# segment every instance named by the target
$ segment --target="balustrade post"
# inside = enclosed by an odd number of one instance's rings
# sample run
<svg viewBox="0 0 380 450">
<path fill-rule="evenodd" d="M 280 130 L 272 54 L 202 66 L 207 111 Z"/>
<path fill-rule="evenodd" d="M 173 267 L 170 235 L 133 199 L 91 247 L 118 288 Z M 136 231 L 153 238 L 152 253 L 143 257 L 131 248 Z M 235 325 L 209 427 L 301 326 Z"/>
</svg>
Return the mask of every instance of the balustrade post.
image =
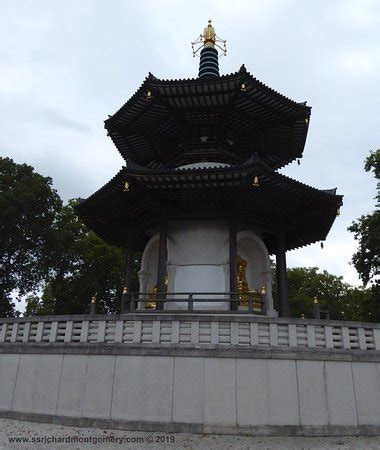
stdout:
<svg viewBox="0 0 380 450">
<path fill-rule="evenodd" d="M 248 295 L 248 309 L 250 313 L 251 313 L 255 312 L 253 310 L 253 295 L 254 294 L 250 293 Z"/>
<path fill-rule="evenodd" d="M 261 301 L 262 301 L 261 305 L 261 309 L 262 315 L 267 315 L 268 307 L 268 297 L 265 286 L 264 288 L 263 286 L 261 289 Z"/>
<path fill-rule="evenodd" d="M 96 295 L 94 295 L 91 300 L 90 307 L 90 313 L 91 315 L 95 315 L 96 313 Z"/>
<path fill-rule="evenodd" d="M 128 294 L 129 300 L 129 309 L 130 311 L 134 311 L 136 308 L 136 304 L 138 301 L 138 294 L 134 293 L 132 294 Z"/>
<path fill-rule="evenodd" d="M 127 287 L 124 287 L 123 290 L 121 306 L 121 313 L 124 314 L 129 312 L 131 308 L 131 296 L 128 292 L 128 291 Z"/>
<path fill-rule="evenodd" d="M 188 311 L 193 311 L 193 294 L 189 294 L 188 297 Z"/>
<path fill-rule="evenodd" d="M 314 319 L 320 319 L 320 310 L 318 302 L 317 297 L 314 297 L 313 300 L 313 313 Z"/>
</svg>

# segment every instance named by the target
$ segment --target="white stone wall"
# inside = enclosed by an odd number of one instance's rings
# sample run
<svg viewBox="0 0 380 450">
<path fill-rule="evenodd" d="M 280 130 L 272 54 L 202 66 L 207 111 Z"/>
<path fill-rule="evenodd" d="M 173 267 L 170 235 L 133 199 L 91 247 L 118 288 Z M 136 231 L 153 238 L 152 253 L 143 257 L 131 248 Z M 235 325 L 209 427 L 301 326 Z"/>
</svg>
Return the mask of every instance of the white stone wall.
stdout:
<svg viewBox="0 0 380 450">
<path fill-rule="evenodd" d="M 198 221 L 179 221 L 169 223 L 168 256 L 169 292 L 229 292 L 229 278 L 227 268 L 229 264 L 228 236 L 228 224 L 224 222 Z M 228 305 L 222 301 L 218 303 L 207 303 L 194 302 L 194 309 L 227 309 Z M 186 304 L 171 302 L 165 306 L 171 309 L 186 309 Z"/>
<path fill-rule="evenodd" d="M 229 268 L 229 224 L 224 221 L 191 220 L 193 221 L 173 221 L 168 224 L 167 258 L 168 292 L 172 293 L 189 292 L 197 292 L 222 293 L 230 291 Z M 260 291 L 262 287 L 266 288 L 268 303 L 268 315 L 275 317 L 276 313 L 273 308 L 272 289 L 272 276 L 268 251 L 259 236 L 251 231 L 247 230 L 239 232 L 237 236 L 238 246 L 238 254 L 247 261 L 247 280 L 250 287 Z M 158 233 L 151 238 L 146 247 L 143 254 L 140 273 L 140 292 L 148 292 L 157 284 Z M 208 309 L 223 310 L 228 309 L 228 304 L 224 302 L 198 302 L 194 301 L 194 309 Z M 188 308 L 185 303 L 174 301 L 166 304 L 165 309 L 179 310 Z"/>
<path fill-rule="evenodd" d="M 279 359 L 256 359 L 233 357 L 172 356 L 56 354 L 2 354 L 0 356 L 0 411 L 7 411 L 68 417 L 105 419 L 140 422 L 203 424 L 204 430 L 225 429 L 240 427 L 294 426 L 299 427 L 324 427 L 372 425 L 380 426 L 380 362 Z"/>
</svg>

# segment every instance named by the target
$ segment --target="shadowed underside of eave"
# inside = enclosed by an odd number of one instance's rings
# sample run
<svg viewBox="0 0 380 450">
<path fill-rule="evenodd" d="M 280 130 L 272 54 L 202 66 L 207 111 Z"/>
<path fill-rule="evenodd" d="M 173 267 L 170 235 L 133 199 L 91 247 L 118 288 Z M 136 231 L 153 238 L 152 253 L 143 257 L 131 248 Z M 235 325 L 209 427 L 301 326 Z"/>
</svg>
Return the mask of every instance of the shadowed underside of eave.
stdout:
<svg viewBox="0 0 380 450">
<path fill-rule="evenodd" d="M 271 89 L 249 74 L 244 67 L 234 74 L 208 79 L 160 80 L 150 75 L 138 90 L 115 114 L 105 121 L 105 127 L 122 156 L 137 163 L 154 168 L 170 168 L 201 161 L 216 161 L 238 164 L 249 158 L 253 153 L 257 153 L 271 168 L 278 168 L 302 156 L 310 120 L 311 108 L 304 103 L 297 103 Z"/>
<path fill-rule="evenodd" d="M 131 164 L 123 169 L 108 183 L 77 207 L 78 214 L 86 224 L 104 239 L 113 244 L 123 246 L 127 245 L 127 236 L 132 234 L 141 245 L 146 241 L 148 231 L 155 227 L 163 214 L 170 220 L 209 219 L 227 219 L 235 215 L 241 224 L 250 225 L 261 228 L 266 236 L 266 242 L 270 252 L 275 252 L 276 232 L 286 231 L 288 250 L 307 245 L 325 239 L 336 217 L 338 208 L 342 205 L 342 196 L 335 194 L 335 190 L 319 190 L 277 173 L 257 157 L 238 167 L 158 171 Z M 253 186 L 254 177 L 258 177 L 259 186 Z M 129 190 L 124 190 L 127 181 Z"/>
</svg>

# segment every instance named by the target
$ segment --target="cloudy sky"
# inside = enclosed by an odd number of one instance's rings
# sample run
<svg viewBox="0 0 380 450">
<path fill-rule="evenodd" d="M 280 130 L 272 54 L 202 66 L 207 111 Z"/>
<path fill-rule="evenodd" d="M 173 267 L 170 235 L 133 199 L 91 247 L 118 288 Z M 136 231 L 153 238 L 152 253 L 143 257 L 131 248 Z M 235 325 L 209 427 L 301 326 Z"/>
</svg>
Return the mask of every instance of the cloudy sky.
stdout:
<svg viewBox="0 0 380 450">
<path fill-rule="evenodd" d="M 211 17 L 219 35 L 228 40 L 228 55 L 220 60 L 222 74 L 234 72 L 244 63 L 249 71 L 261 81 L 296 101 L 307 101 L 312 107 L 312 118 L 301 166 L 294 164 L 283 169 L 283 173 L 321 189 L 337 187 L 340 194 L 344 194 L 344 206 L 331 231 L 323 249 L 315 245 L 288 253 L 288 266 L 317 266 L 344 277 L 349 283 L 358 283 L 356 272 L 348 263 L 357 245 L 346 228 L 354 219 L 374 208 L 375 182 L 363 169 L 363 162 L 370 150 L 380 147 L 380 0 L 321 0 L 312 2 L 299 0 L 211 0 L 207 1 L 121 0 L 0 0 L 0 153 L 18 162 L 32 164 L 38 172 L 53 177 L 55 187 L 64 200 L 74 197 L 86 197 L 107 182 L 124 163 L 103 128 L 103 120 L 116 111 L 136 90 L 150 71 L 158 78 L 184 78 L 197 76 L 197 60 L 192 58 L 190 42 L 196 38 Z"/>
</svg>

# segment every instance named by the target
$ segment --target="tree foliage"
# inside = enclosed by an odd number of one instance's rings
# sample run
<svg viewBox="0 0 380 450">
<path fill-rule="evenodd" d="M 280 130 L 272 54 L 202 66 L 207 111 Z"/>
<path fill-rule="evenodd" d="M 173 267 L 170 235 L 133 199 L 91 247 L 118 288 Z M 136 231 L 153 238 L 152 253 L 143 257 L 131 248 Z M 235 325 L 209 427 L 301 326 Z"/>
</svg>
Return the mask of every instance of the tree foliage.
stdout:
<svg viewBox="0 0 380 450">
<path fill-rule="evenodd" d="M 365 285 L 372 281 L 376 283 L 380 274 L 380 210 L 375 210 L 373 213 L 363 216 L 351 225 L 348 229 L 355 234 L 354 235 L 359 244 L 358 251 L 352 256 L 352 261 L 360 277 Z"/>
<path fill-rule="evenodd" d="M 358 243 L 358 249 L 352 257 L 352 262 L 365 286 L 369 283 L 371 287 L 372 297 L 369 307 L 376 320 L 380 321 L 380 226 L 380 149 L 370 153 L 366 160 L 364 168 L 368 172 L 372 171 L 377 183 L 376 208 L 371 214 L 363 215 L 348 228 L 353 234 Z"/>
<path fill-rule="evenodd" d="M 342 320 L 374 320 L 366 307 L 371 296 L 371 291 L 367 289 L 354 287 L 343 281 L 343 277 L 330 274 L 326 271 L 320 272 L 317 267 L 301 267 L 297 268 L 287 269 L 289 303 L 292 317 L 301 317 L 302 313 L 306 317 L 313 318 L 313 298 L 317 297 L 321 310 L 329 310 L 331 319 Z M 277 290 L 274 284 L 274 296 L 277 297 Z"/>
<path fill-rule="evenodd" d="M 32 297 L 28 300 L 26 313 L 43 315 L 50 314 L 83 314 L 92 297 L 96 295 L 97 301 L 97 313 L 103 313 L 114 314 L 120 312 L 120 306 L 125 270 L 125 253 L 123 249 L 109 245 L 87 228 L 75 215 L 74 206 L 77 201 L 71 200 L 58 214 L 55 231 L 56 238 L 54 247 L 52 248 L 51 275 L 44 289 L 41 299 Z M 133 274 L 136 280 L 136 268 Z"/>
<path fill-rule="evenodd" d="M 74 210 L 75 201 L 70 201 L 65 207 L 52 185 L 52 180 L 35 172 L 33 167 L 23 164 L 18 164 L 8 158 L 0 158 L 0 209 L 1 213 L 0 230 L 0 317 L 16 315 L 14 300 L 28 295 L 27 301 L 26 314 L 71 314 L 84 312 L 92 297 L 97 294 L 97 312 L 114 313 L 119 312 L 125 268 L 124 250 L 107 244 L 77 219 Z M 136 269 L 133 276 L 136 283 Z"/>
<path fill-rule="evenodd" d="M 379 208 L 380 204 L 380 149 L 378 149 L 378 150 L 370 152 L 370 155 L 366 158 L 365 165 L 364 167 L 366 172 L 373 172 L 374 177 L 377 181 L 377 193 L 376 197 L 377 201 L 377 205 Z"/>
<path fill-rule="evenodd" d="M 1 213 L 0 232 L 0 316 L 10 316 L 14 314 L 14 303 L 11 298 L 19 298 L 29 292 L 36 291 L 48 274 L 50 267 L 49 249 L 54 238 L 52 231 L 59 210 L 62 204 L 57 192 L 52 188 L 52 181 L 50 177 L 45 177 L 35 172 L 31 166 L 24 164 L 17 164 L 10 158 L 0 158 L 0 209 Z"/>
</svg>

